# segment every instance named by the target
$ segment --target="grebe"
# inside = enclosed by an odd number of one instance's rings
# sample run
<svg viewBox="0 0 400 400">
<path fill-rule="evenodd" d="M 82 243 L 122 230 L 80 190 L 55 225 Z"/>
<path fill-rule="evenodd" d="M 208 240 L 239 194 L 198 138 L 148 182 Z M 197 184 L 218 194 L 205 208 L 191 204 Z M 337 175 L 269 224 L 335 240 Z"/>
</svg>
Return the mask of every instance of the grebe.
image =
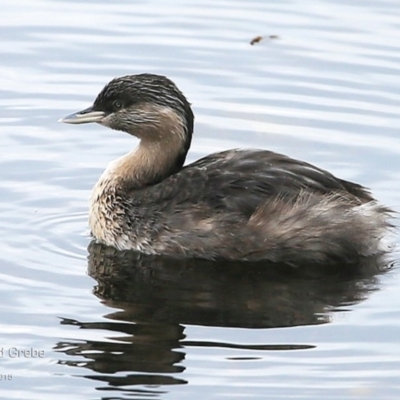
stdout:
<svg viewBox="0 0 400 400">
<path fill-rule="evenodd" d="M 315 262 L 319 263 L 354 262 L 363 257 L 387 251 L 382 241 L 391 225 L 389 221 L 391 210 L 379 204 L 365 187 L 337 178 L 330 173 L 305 162 L 266 150 L 230 150 L 209 155 L 187 166 L 183 166 L 192 138 L 194 116 L 188 101 L 172 81 L 166 77 L 152 74 L 140 74 L 115 78 L 99 93 L 92 106 L 84 110 L 67 116 L 59 121 L 72 124 L 90 123 L 95 122 L 115 130 L 124 131 L 140 139 L 139 147 L 110 163 L 94 187 L 90 201 L 89 224 L 93 235 L 99 242 L 123 250 L 136 250 L 146 253 L 198 258 L 252 261 L 263 260 L 292 263 Z"/>
</svg>

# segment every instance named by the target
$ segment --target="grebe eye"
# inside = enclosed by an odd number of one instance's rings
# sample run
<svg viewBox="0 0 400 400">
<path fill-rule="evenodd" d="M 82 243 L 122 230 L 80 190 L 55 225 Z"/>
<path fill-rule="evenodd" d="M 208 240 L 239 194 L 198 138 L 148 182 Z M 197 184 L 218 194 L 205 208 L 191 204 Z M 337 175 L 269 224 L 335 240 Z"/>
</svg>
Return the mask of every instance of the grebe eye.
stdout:
<svg viewBox="0 0 400 400">
<path fill-rule="evenodd" d="M 113 102 L 113 107 L 116 109 L 118 109 L 122 108 L 122 103 L 120 101 L 116 100 Z"/>
</svg>

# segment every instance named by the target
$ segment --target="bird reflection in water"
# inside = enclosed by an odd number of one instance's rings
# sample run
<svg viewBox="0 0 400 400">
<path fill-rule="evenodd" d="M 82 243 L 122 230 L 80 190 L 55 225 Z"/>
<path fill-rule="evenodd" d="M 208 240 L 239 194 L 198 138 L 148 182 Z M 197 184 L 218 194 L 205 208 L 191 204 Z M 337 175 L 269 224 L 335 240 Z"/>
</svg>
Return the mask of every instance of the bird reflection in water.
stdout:
<svg viewBox="0 0 400 400">
<path fill-rule="evenodd" d="M 258 345 L 239 344 L 191 340 L 185 336 L 185 325 L 258 329 L 312 325 L 328 323 L 335 311 L 364 300 L 371 292 L 379 289 L 379 276 L 390 269 L 390 264 L 382 258 L 368 258 L 356 265 L 349 265 L 325 267 L 320 265 L 304 265 L 298 268 L 280 264 L 227 262 L 214 262 L 205 260 L 177 259 L 142 254 L 130 251 L 121 251 L 93 242 L 89 245 L 88 272 L 97 282 L 93 293 L 112 311 L 100 322 L 84 322 L 63 318 L 62 324 L 74 325 L 82 329 L 107 331 L 107 341 L 88 340 L 84 342 L 58 342 L 56 350 L 66 353 L 70 358 L 59 362 L 71 366 L 84 368 L 93 371 L 84 377 L 104 382 L 108 385 L 97 389 L 126 391 L 132 394 L 155 395 L 162 393 L 164 385 L 188 383 L 178 375 L 184 370 L 185 349 L 191 346 L 255 350 L 291 350 L 313 348 L 313 344 L 279 344 L 269 343 Z"/>
</svg>

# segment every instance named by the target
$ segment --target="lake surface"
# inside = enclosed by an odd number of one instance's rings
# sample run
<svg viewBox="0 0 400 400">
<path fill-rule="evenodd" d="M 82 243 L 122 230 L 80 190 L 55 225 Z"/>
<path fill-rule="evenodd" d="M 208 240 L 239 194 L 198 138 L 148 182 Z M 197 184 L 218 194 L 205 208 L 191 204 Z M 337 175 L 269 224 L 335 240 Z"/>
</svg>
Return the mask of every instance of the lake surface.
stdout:
<svg viewBox="0 0 400 400">
<path fill-rule="evenodd" d="M 3 0 L 0 21 L 0 192 L 1 234 L 0 295 L 2 300 L 0 330 L 0 399 L 232 399 L 398 399 L 400 391 L 400 287 L 399 254 L 394 252 L 389 263 L 371 260 L 356 271 L 323 272 L 311 268 L 300 270 L 195 262 L 172 262 L 159 258 L 120 253 L 88 243 L 87 206 L 90 190 L 107 163 L 137 144 L 134 139 L 98 126 L 68 126 L 56 123 L 60 117 L 89 106 L 102 87 L 114 76 L 144 72 L 161 73 L 173 79 L 192 102 L 196 118 L 195 135 L 188 163 L 208 153 L 234 147 L 256 147 L 267 148 L 312 162 L 342 177 L 369 186 L 380 201 L 400 211 L 400 2 L 393 0 L 375 2 L 351 1 L 191 1 L 99 1 Z M 259 35 L 263 39 L 251 45 L 250 41 Z"/>
</svg>

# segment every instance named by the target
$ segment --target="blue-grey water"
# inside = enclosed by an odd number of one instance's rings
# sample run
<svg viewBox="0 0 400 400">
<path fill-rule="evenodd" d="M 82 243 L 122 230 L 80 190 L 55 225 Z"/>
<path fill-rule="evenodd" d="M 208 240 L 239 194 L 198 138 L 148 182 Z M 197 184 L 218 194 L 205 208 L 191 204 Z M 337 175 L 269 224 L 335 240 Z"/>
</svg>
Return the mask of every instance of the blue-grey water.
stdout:
<svg viewBox="0 0 400 400">
<path fill-rule="evenodd" d="M 189 162 L 208 153 L 234 147 L 263 147 L 317 164 L 346 179 L 357 181 L 371 188 L 380 201 L 400 211 L 400 4 L 397 0 L 365 1 L 304 0 L 138 1 L 2 0 L 0 18 L 0 251 L 0 399 L 246 399 L 398 399 L 400 395 L 400 286 L 399 253 L 393 252 L 392 262 L 383 265 L 373 260 L 352 273 L 248 268 L 192 262 L 167 262 L 163 259 L 121 254 L 90 244 L 87 225 L 87 204 L 92 186 L 107 163 L 137 144 L 134 138 L 96 126 L 68 126 L 56 123 L 60 117 L 90 105 L 99 90 L 114 76 L 146 72 L 165 74 L 174 80 L 192 103 L 197 122 Z M 263 40 L 249 44 L 258 35 Z M 400 244 L 399 234 L 393 240 Z"/>
</svg>

